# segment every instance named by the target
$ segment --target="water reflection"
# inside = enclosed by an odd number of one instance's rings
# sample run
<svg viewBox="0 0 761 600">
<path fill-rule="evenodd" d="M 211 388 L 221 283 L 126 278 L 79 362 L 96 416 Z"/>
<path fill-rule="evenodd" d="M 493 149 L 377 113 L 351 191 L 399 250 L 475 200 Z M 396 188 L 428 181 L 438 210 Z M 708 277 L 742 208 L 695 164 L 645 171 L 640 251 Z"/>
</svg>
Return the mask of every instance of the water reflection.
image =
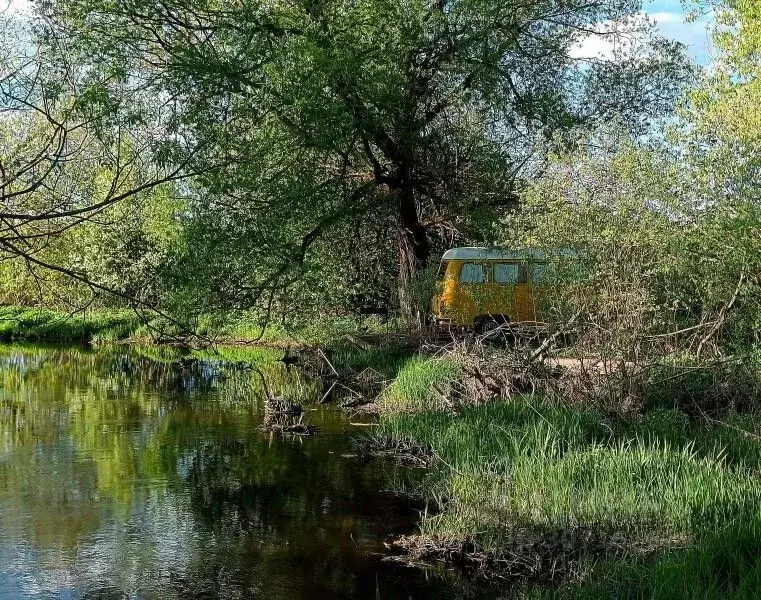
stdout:
<svg viewBox="0 0 761 600">
<path fill-rule="evenodd" d="M 319 435 L 306 439 L 273 436 L 260 432 L 263 393 L 260 378 L 251 371 L 212 360 L 181 359 L 169 361 L 134 350 L 93 351 L 26 347 L 0 347 L 0 598 L 308 598 L 477 597 L 479 593 L 452 586 L 448 580 L 380 562 L 376 555 L 390 534 L 413 530 L 417 508 L 388 492 L 392 466 L 376 461 L 363 462 L 342 456 L 348 449 L 347 420 L 339 412 L 323 407 L 308 413 L 307 420 L 319 427 Z M 318 397 L 317 385 L 275 363 L 263 367 L 270 386 L 278 393 Z"/>
</svg>

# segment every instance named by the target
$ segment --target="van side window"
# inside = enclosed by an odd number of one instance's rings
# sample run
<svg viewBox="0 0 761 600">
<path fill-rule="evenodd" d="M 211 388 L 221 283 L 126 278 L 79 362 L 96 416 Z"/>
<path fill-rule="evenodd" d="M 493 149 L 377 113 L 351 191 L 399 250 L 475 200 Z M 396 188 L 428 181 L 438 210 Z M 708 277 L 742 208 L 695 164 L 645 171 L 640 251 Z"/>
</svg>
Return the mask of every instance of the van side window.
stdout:
<svg viewBox="0 0 761 600">
<path fill-rule="evenodd" d="M 521 265 L 514 263 L 495 263 L 493 268 L 494 282 L 497 283 L 523 283 L 525 280 L 525 272 Z"/>
<path fill-rule="evenodd" d="M 461 268 L 460 275 L 460 283 L 484 283 L 486 279 L 485 269 L 483 264 L 473 263 L 464 263 Z"/>
</svg>

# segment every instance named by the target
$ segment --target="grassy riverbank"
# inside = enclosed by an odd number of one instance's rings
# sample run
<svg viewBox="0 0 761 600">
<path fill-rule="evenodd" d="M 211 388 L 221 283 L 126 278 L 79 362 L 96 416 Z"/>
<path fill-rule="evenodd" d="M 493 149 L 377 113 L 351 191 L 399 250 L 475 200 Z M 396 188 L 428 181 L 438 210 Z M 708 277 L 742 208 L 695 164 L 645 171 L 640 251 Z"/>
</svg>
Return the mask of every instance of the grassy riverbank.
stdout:
<svg viewBox="0 0 761 600">
<path fill-rule="evenodd" d="M 123 310 L 68 313 L 41 308 L 30 308 L 7 306 L 0 308 L 0 341 L 37 341 L 71 343 L 88 343 L 102 341 L 118 341 L 134 335 L 142 325 L 136 315 L 132 311 Z"/>
<path fill-rule="evenodd" d="M 658 377 L 672 387 L 661 386 L 642 405 L 624 414 L 593 409 L 583 401 L 568 402 L 548 395 L 514 395 L 509 399 L 473 400 L 463 382 L 467 365 L 451 356 L 423 357 L 407 347 L 379 346 L 362 351 L 339 342 L 354 323 L 337 321 L 320 334 L 313 324 L 302 330 L 271 328 L 263 338 L 278 347 L 224 347 L 198 352 L 233 362 L 280 361 L 285 347 L 298 339 L 325 344 L 320 366 L 328 380 L 333 377 L 370 399 L 376 394 L 381 423 L 376 434 L 376 447 L 413 454 L 412 463 L 432 466 L 422 491 L 431 509 L 422 516 L 419 534 L 400 541 L 401 548 L 419 560 L 458 563 L 491 576 L 554 584 L 550 587 L 528 588 L 527 594 L 538 597 L 621 598 L 755 598 L 761 583 L 761 416 L 749 409 L 756 403 L 737 400 L 749 396 L 739 376 L 732 376 L 732 409 L 720 408 L 726 388 L 704 380 L 718 373 L 689 369 L 690 377 L 674 379 L 671 369 Z M 132 311 L 100 311 L 72 315 L 43 309 L 0 308 L 0 339 L 67 342 L 103 342 L 133 339 L 148 332 Z M 273 386 L 273 392 L 307 404 L 325 393 L 320 387 L 304 387 L 300 381 Z M 175 361 L 188 350 L 158 345 L 141 350 L 158 360 Z M 712 386 L 710 416 L 693 402 Z M 496 373 L 506 369 L 491 360 Z"/>
<path fill-rule="evenodd" d="M 155 317 L 147 321 L 130 310 L 91 309 L 73 312 L 39 307 L 0 306 L 0 341 L 15 341 L 77 343 L 103 343 L 133 340 L 148 343 L 170 338 L 179 331 L 178 326 Z M 313 322 L 287 326 L 280 323 L 272 323 L 263 329 L 246 315 L 236 320 L 222 322 L 214 319 L 200 319 L 191 329 L 198 337 L 220 344 L 253 343 L 281 347 L 305 345 L 341 346 L 340 340 L 348 333 L 357 331 L 359 324 L 353 317 L 335 317 Z M 361 325 L 369 331 L 384 332 L 392 326 L 375 319 L 365 319 Z M 380 348 L 372 357 L 355 359 L 360 362 L 365 361 L 370 365 L 374 356 L 382 354 L 390 358 L 397 349 Z"/>
<path fill-rule="evenodd" d="M 404 449 L 426 459 L 434 467 L 424 490 L 434 510 L 422 517 L 420 535 L 403 541 L 404 549 L 420 559 L 462 560 L 495 576 L 515 576 L 559 581 L 562 589 L 539 594 L 553 596 L 657 598 L 754 597 L 761 586 L 761 486 L 757 476 L 761 467 L 761 415 L 726 412 L 714 421 L 693 418 L 678 409 L 654 406 L 623 418 L 579 406 L 569 406 L 538 396 L 521 396 L 448 412 L 410 412 L 410 407 L 435 406 L 436 391 L 423 400 L 423 389 L 431 390 L 432 371 L 442 375 L 442 365 L 417 366 L 411 371 L 423 373 L 414 385 L 400 377 L 380 402 L 404 412 L 384 411 L 377 441 L 380 446 Z"/>
</svg>

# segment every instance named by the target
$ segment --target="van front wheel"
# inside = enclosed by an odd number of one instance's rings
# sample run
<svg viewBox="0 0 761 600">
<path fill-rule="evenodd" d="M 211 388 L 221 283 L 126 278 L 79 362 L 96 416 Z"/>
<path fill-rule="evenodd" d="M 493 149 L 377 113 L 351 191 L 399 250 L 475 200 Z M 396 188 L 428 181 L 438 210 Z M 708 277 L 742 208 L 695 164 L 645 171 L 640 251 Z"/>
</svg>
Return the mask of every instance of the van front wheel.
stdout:
<svg viewBox="0 0 761 600">
<path fill-rule="evenodd" d="M 476 333 L 482 336 L 486 340 L 494 341 L 499 340 L 504 340 L 506 336 L 505 326 L 508 321 L 504 316 L 498 315 L 483 317 L 476 322 Z"/>
</svg>

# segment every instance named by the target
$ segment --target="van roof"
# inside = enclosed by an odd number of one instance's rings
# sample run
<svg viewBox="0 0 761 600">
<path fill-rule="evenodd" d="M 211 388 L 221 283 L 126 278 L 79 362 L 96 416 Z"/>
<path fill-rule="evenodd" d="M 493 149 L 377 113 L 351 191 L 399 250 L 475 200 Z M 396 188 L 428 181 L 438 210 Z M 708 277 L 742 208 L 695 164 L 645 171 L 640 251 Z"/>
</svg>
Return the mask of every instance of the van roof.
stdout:
<svg viewBox="0 0 761 600">
<path fill-rule="evenodd" d="M 461 247 L 448 250 L 443 255 L 442 260 L 529 260 L 533 259 L 538 260 L 546 260 L 549 256 L 547 252 L 538 250 L 530 250 L 518 251 L 501 248 L 471 247 Z"/>
</svg>

